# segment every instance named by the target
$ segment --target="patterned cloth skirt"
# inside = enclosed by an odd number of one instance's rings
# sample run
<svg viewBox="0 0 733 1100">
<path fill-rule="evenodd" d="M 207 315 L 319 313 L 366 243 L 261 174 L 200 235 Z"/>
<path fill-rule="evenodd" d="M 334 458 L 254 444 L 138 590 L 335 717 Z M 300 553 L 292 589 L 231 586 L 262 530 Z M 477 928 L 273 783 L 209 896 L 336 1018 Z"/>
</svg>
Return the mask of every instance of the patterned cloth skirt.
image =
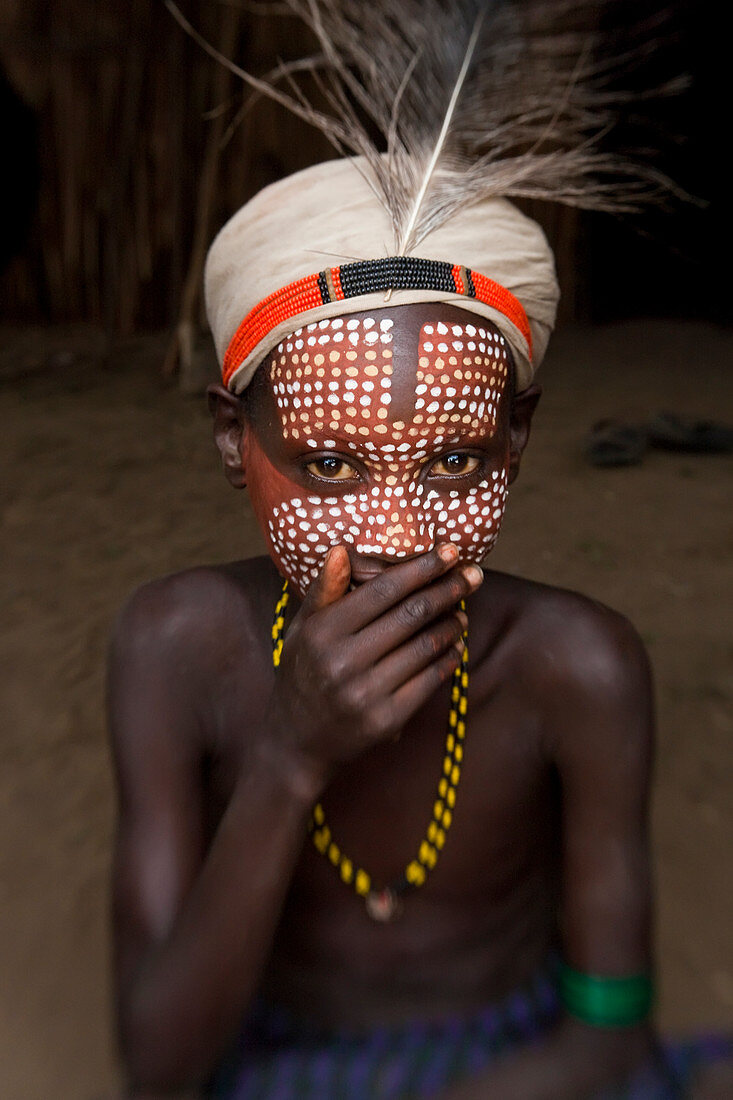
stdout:
<svg viewBox="0 0 733 1100">
<path fill-rule="evenodd" d="M 218 1100 L 407 1100 L 436 1096 L 441 1090 L 482 1073 L 503 1054 L 540 1040 L 558 1019 L 562 1011 L 557 991 L 557 965 L 552 961 L 514 994 L 469 1016 L 377 1028 L 365 1034 L 339 1030 L 323 1030 L 279 1008 L 261 1002 L 256 1005 L 230 1057 L 216 1074 L 205 1095 Z M 674 1044 L 662 1044 L 653 1061 L 642 1067 L 622 1089 L 604 1090 L 596 1100 L 679 1100 L 689 1095 L 690 1084 L 699 1069 L 717 1059 L 733 1057 L 733 1040 L 711 1036 Z"/>
</svg>

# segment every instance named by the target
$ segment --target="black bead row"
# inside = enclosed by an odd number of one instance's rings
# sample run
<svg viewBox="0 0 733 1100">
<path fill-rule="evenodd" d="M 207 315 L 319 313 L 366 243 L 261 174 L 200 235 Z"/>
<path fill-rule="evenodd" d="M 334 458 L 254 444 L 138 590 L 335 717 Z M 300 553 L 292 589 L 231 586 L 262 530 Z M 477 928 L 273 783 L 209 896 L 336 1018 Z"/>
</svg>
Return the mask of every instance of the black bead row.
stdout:
<svg viewBox="0 0 733 1100">
<path fill-rule="evenodd" d="M 362 261 L 340 266 L 339 277 L 345 299 L 393 289 L 418 289 L 435 290 L 451 293 L 457 292 L 452 265 L 448 262 L 429 260 L 413 257 L 400 256 L 368 261 Z M 319 275 L 319 288 L 322 283 Z"/>
<path fill-rule="evenodd" d="M 320 272 L 318 276 L 318 288 L 321 295 L 322 301 L 324 304 L 330 302 L 331 297 L 326 277 L 324 272 Z"/>
<path fill-rule="evenodd" d="M 475 286 L 473 281 L 472 272 L 470 269 L 466 268 L 465 270 L 466 278 L 468 286 L 468 296 L 472 298 L 476 298 L 476 291 Z"/>
</svg>

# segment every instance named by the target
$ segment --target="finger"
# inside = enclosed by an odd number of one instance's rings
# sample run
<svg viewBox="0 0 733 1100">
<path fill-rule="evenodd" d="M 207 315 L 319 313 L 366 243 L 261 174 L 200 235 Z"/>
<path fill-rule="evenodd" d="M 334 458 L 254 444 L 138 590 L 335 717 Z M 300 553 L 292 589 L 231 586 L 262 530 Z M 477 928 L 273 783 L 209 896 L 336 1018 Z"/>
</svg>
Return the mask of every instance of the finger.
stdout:
<svg viewBox="0 0 733 1100">
<path fill-rule="evenodd" d="M 375 665 L 369 675 L 381 693 L 394 693 L 424 669 L 434 663 L 451 649 L 460 655 L 465 645 L 462 636 L 467 627 L 467 616 L 460 611 L 454 614 L 442 617 L 381 660 Z"/>
<path fill-rule="evenodd" d="M 322 569 L 308 590 L 298 613 L 297 618 L 301 621 L 341 599 L 349 589 L 351 571 L 348 553 L 344 545 L 338 545 L 331 548 L 326 556 Z"/>
<path fill-rule="evenodd" d="M 407 561 L 391 565 L 375 577 L 361 585 L 349 594 L 343 605 L 342 613 L 345 626 L 349 632 L 355 632 L 381 616 L 411 593 L 424 587 L 454 566 L 458 558 L 458 549 L 452 543 L 443 543 L 432 550 Z"/>
<path fill-rule="evenodd" d="M 364 668 L 379 661 L 383 656 L 417 635 L 448 612 L 455 612 L 460 601 L 468 596 L 479 587 L 483 580 L 483 571 L 477 566 L 472 564 L 454 568 L 448 574 L 432 584 L 411 594 L 375 621 L 356 634 L 357 652 Z"/>
<path fill-rule="evenodd" d="M 450 680 L 461 662 L 463 650 L 452 646 L 436 660 L 419 672 L 395 691 L 385 704 L 391 728 L 399 730 L 403 728 L 412 716 L 445 684 Z"/>
</svg>

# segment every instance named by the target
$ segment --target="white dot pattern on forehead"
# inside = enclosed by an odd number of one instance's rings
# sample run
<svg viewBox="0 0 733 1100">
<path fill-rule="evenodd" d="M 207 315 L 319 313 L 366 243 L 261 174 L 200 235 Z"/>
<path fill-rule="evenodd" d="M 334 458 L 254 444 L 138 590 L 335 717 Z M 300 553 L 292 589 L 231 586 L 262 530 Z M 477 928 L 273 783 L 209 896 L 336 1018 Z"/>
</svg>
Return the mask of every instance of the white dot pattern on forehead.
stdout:
<svg viewBox="0 0 733 1100">
<path fill-rule="evenodd" d="M 280 344 L 273 355 L 270 376 L 284 436 L 315 450 L 351 450 L 369 476 L 357 480 L 358 491 L 343 493 L 344 483 L 338 484 L 339 496 L 294 498 L 275 504 L 267 523 L 274 554 L 302 592 L 318 574 L 328 549 L 337 542 L 352 544 L 358 552 L 396 558 L 426 551 L 441 540 L 459 543 L 462 557 L 478 561 L 490 550 L 498 534 L 507 494 L 507 470 L 492 471 L 491 477 L 461 489 L 427 489 L 424 479 L 428 467 L 452 445 L 464 447 L 472 440 L 490 436 L 496 429 L 498 405 L 508 376 L 508 355 L 503 337 L 478 325 L 424 325 L 420 335 L 413 416 L 408 420 L 390 420 L 392 363 L 392 320 L 328 318 L 299 330 Z M 318 355 L 302 350 L 316 337 Z M 349 346 L 335 339 L 347 330 Z"/>
</svg>

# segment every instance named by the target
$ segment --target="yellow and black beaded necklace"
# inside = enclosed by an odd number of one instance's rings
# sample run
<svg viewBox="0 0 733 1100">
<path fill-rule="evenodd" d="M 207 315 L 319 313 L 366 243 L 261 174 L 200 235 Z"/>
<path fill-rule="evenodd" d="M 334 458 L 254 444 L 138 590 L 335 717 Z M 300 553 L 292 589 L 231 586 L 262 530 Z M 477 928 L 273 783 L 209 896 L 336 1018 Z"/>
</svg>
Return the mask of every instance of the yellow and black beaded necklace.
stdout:
<svg viewBox="0 0 733 1100">
<path fill-rule="evenodd" d="M 320 801 L 314 806 L 309 827 L 312 840 L 317 850 L 332 864 L 343 882 L 364 899 L 369 916 L 378 921 L 388 921 L 400 914 L 402 894 L 422 885 L 435 865 L 444 845 L 451 824 L 461 772 L 466 728 L 468 673 L 467 630 L 462 634 L 464 645 L 460 663 L 454 673 L 451 694 L 451 705 L 442 771 L 439 781 L 431 819 L 417 853 L 397 880 L 381 888 L 375 888 L 368 872 L 356 865 L 339 847 L 333 839 Z M 279 666 L 283 645 L 284 614 L 289 600 L 288 584 L 286 580 L 280 598 L 276 606 L 272 630 L 274 668 Z M 461 600 L 460 607 L 465 613 L 465 603 Z"/>
</svg>

